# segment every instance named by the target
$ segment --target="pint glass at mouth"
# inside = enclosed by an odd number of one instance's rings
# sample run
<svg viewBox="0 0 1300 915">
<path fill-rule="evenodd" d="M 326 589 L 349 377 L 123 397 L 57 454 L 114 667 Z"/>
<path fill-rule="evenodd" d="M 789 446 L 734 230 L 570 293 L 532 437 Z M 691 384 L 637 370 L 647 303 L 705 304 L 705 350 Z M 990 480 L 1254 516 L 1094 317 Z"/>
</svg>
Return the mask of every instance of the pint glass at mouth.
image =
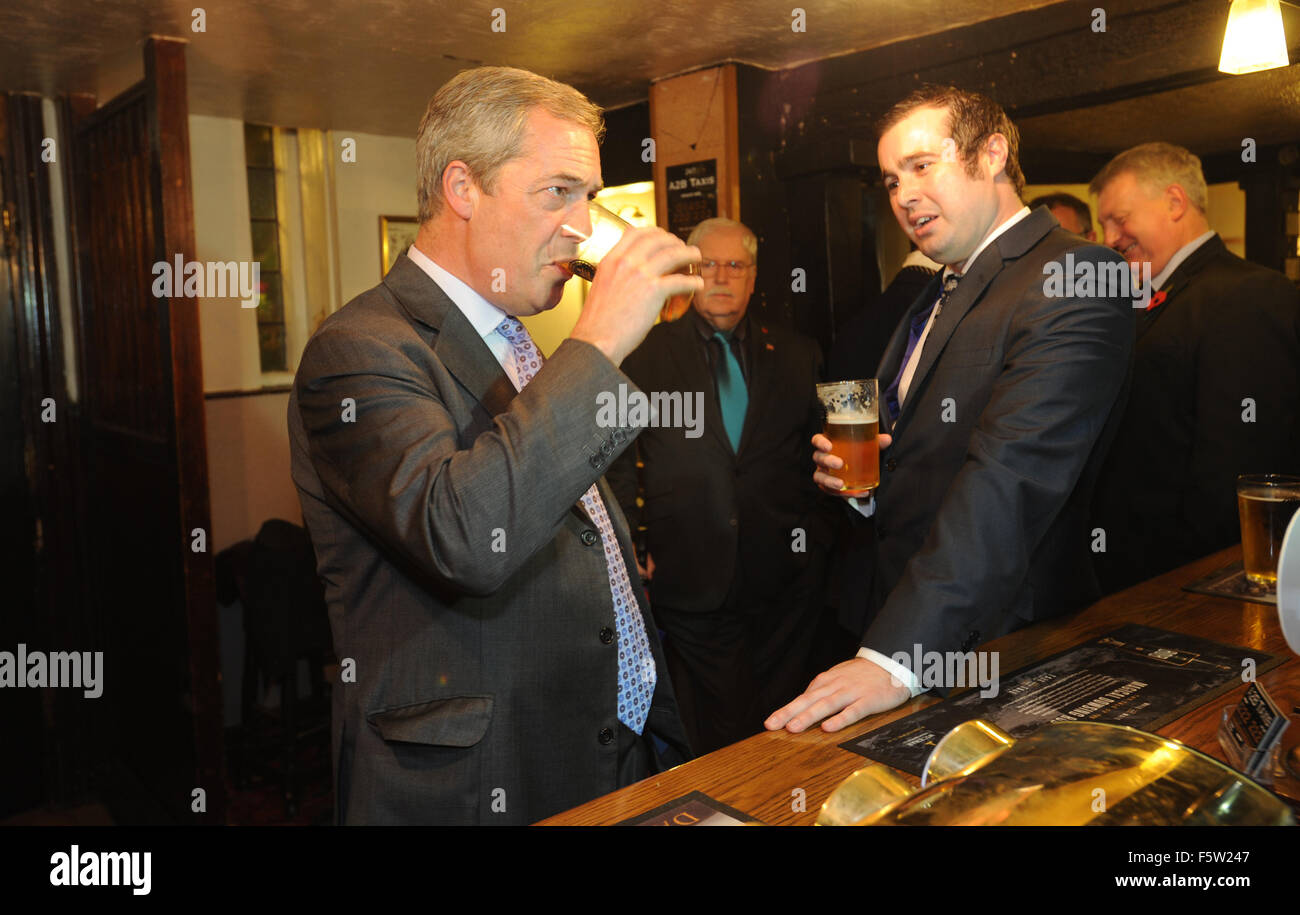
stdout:
<svg viewBox="0 0 1300 915">
<path fill-rule="evenodd" d="M 844 466 L 832 474 L 845 482 L 844 495 L 861 496 L 871 493 L 879 484 L 878 409 L 878 387 L 876 378 L 817 384 L 817 393 L 826 414 L 824 432 L 832 446 L 832 453 L 844 462 Z"/>
</svg>

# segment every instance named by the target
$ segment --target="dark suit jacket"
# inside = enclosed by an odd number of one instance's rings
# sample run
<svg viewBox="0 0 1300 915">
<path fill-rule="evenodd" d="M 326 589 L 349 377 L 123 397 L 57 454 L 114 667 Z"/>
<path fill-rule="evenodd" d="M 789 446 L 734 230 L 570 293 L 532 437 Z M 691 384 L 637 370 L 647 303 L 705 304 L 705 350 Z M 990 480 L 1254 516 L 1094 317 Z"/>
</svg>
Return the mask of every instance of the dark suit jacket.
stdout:
<svg viewBox="0 0 1300 915">
<path fill-rule="evenodd" d="M 992 242 L 973 263 L 933 325 L 893 432 L 893 446 L 883 457 L 875 523 L 875 575 L 863 645 L 889 656 L 900 651 L 962 651 L 1038 619 L 1058 615 L 1092 600 L 1098 593 L 1090 565 L 1086 515 L 1096 472 L 1119 417 L 1112 410 L 1129 372 L 1132 345 L 1130 299 L 1047 296 L 1043 266 L 1072 252 L 1076 262 L 1119 262 L 1119 255 L 1062 230 L 1045 207 L 1037 209 Z M 878 371 L 882 387 L 898 373 L 912 316 L 939 296 L 939 276 L 901 321 Z"/>
<path fill-rule="evenodd" d="M 480 337 L 434 282 L 403 254 L 381 283 L 323 322 L 304 350 L 289 406 L 292 470 L 325 585 L 336 651 L 345 673 L 334 689 L 333 744 L 339 820 L 346 823 L 529 823 L 617 788 L 617 637 L 602 541 L 576 502 L 636 432 L 597 425 L 596 397 L 628 381 L 594 346 L 567 340 L 519 394 Z M 668 766 L 689 757 L 652 618 L 644 614 L 659 676 L 647 729 L 669 743 Z M 626 524 L 608 488 L 601 485 L 642 607 L 648 606 L 638 585 Z"/>
<path fill-rule="evenodd" d="M 793 580 L 815 550 L 825 550 L 831 537 L 824 504 L 813 482 L 810 437 L 822 427 L 815 387 L 822 372 L 821 350 L 812 339 L 750 317 L 745 339 L 749 400 L 738 453 L 733 450 L 723 424 L 713 375 L 698 327 L 702 320 L 693 310 L 676 322 L 655 325 L 641 346 L 624 361 L 623 370 L 644 391 L 702 392 L 705 411 L 702 436 L 688 439 L 680 428 L 647 428 L 636 441 L 644 466 L 640 483 L 645 507 L 636 507 L 638 488 L 634 449 L 629 449 L 611 468 L 608 479 L 632 525 L 645 524 L 647 549 L 656 563 L 652 593 L 657 604 L 683 611 L 714 611 L 722 607 L 734 580 L 739 576 L 737 600 L 747 604 L 756 596 L 772 597 Z M 806 551 L 792 551 L 796 527 L 805 529 Z"/>
<path fill-rule="evenodd" d="M 1300 292 L 1284 275 L 1238 258 L 1215 236 L 1194 251 L 1164 282 L 1164 302 L 1150 311 L 1137 311 L 1134 383 L 1119 437 L 1098 485 L 1094 523 L 1106 531 L 1107 549 L 1095 557 L 1105 591 L 1121 589 L 1240 541 L 1235 491 L 1236 475 L 1247 473 L 1297 473 L 1300 469 Z M 1254 402 L 1254 419 L 1249 418 L 1247 398 Z"/>
</svg>

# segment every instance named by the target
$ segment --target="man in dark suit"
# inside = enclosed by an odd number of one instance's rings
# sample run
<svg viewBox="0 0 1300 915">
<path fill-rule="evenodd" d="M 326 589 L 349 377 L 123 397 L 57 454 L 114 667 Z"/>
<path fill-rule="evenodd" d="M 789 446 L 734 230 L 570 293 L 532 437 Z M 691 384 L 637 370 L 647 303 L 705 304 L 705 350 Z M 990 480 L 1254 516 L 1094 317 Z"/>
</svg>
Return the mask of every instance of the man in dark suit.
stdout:
<svg viewBox="0 0 1300 915">
<path fill-rule="evenodd" d="M 1147 308 L 1134 312 L 1136 340 L 1133 385 L 1118 440 L 1098 483 L 1093 521 L 1105 538 L 1105 550 L 1095 554 L 1098 573 L 1106 592 L 1121 589 L 1236 543 L 1240 538 L 1235 489 L 1236 476 L 1248 473 L 1296 473 L 1300 468 L 1300 292 L 1284 275 L 1238 258 L 1209 227 L 1206 217 L 1207 191 L 1199 159 L 1185 149 L 1165 143 L 1147 143 L 1119 154 L 1093 181 L 1106 242 L 1137 267 L 1149 262 L 1153 294 Z"/>
<path fill-rule="evenodd" d="M 806 472 L 807 440 L 822 424 L 815 388 L 822 366 L 820 350 L 813 340 L 752 317 L 747 311 L 757 272 L 757 240 L 744 224 L 721 218 L 701 222 L 688 239 L 701 250 L 704 287 L 682 319 L 657 325 L 624 364 L 624 371 L 644 392 L 676 391 L 703 404 L 703 422 L 693 430 L 664 426 L 647 429 L 609 472 L 609 479 L 631 523 L 644 525 L 655 617 L 666 632 L 667 660 L 693 747 L 702 754 L 760 731 L 770 701 L 806 683 L 808 655 L 815 632 L 828 528 L 815 507 L 824 501 Z M 635 462 L 637 450 L 643 464 L 639 488 Z"/>
<path fill-rule="evenodd" d="M 590 233 L 586 204 L 602 184 L 597 139 L 604 128 L 599 110 L 573 88 L 510 67 L 462 71 L 432 98 L 417 139 L 420 234 L 382 281 L 324 322 L 303 353 L 289 406 L 292 468 L 324 581 L 341 676 L 334 689 L 333 743 L 338 821 L 345 823 L 524 824 L 558 812 L 689 758 L 645 594 L 638 584 L 628 528 L 600 475 L 637 432 L 598 420 L 598 398 L 628 382 L 617 366 L 649 330 L 666 295 L 698 289 L 700 279 L 672 273 L 699 255 L 661 229 L 632 229 L 604 260 L 572 336 L 544 361 L 518 319 L 557 305 L 576 243 L 566 226 Z"/>
<path fill-rule="evenodd" d="M 947 267 L 905 316 L 880 365 L 882 422 L 892 418 L 892 436 L 882 436 L 881 482 L 874 501 L 875 577 L 855 624 L 863 634 L 859 656 L 818 675 L 800 696 L 771 715 L 766 726 L 800 732 L 821 719 L 829 732 L 899 704 L 929 686 L 952 687 L 959 683 L 925 679 L 910 661 L 931 652 L 966 654 L 983 641 L 1086 603 L 1097 593 L 1088 555 L 1086 513 L 1095 474 L 1117 420 L 1112 410 L 1125 380 L 1131 353 L 1130 302 L 1114 293 L 1066 293 L 1045 282 L 1070 253 L 1073 266 L 1119 264 L 1114 253 L 1063 231 L 1046 209 L 1031 212 L 1019 201 L 1024 179 L 1017 160 L 1018 133 L 1000 107 L 985 97 L 950 87 L 926 87 L 894 106 L 882 122 L 878 157 L 896 217 L 924 254 Z M 830 492 L 842 488 L 826 438 L 817 435 L 814 479 Z"/>
</svg>

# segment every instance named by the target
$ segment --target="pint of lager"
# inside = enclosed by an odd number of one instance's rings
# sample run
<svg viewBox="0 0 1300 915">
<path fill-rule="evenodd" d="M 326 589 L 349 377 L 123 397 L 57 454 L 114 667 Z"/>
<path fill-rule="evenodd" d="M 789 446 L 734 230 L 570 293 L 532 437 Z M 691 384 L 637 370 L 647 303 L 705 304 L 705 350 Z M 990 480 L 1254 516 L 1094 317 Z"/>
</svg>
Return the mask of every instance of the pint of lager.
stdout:
<svg viewBox="0 0 1300 915">
<path fill-rule="evenodd" d="M 1276 589 L 1278 560 L 1284 534 L 1291 518 L 1300 506 L 1300 476 L 1268 475 L 1239 475 L 1237 485 L 1238 502 L 1242 541 L 1244 570 L 1249 581 L 1271 591 Z"/>
<path fill-rule="evenodd" d="M 878 408 L 878 388 L 876 379 L 867 379 L 817 384 L 817 393 L 826 412 L 825 434 L 832 444 L 832 454 L 844 460 L 844 467 L 833 473 L 845 482 L 844 495 L 861 496 L 870 493 L 879 485 Z"/>
</svg>

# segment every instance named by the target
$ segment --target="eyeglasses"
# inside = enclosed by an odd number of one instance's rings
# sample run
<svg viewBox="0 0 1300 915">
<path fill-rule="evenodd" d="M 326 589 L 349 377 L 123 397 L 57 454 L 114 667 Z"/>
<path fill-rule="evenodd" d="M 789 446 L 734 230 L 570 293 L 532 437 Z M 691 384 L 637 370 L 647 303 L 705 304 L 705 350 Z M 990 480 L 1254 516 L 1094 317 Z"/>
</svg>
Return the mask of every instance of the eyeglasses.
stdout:
<svg viewBox="0 0 1300 915">
<path fill-rule="evenodd" d="M 702 274 L 716 273 L 722 268 L 726 268 L 729 273 L 736 274 L 746 271 L 754 265 L 734 260 L 721 262 L 709 259 L 706 259 L 701 261 L 701 270 Z"/>
</svg>

